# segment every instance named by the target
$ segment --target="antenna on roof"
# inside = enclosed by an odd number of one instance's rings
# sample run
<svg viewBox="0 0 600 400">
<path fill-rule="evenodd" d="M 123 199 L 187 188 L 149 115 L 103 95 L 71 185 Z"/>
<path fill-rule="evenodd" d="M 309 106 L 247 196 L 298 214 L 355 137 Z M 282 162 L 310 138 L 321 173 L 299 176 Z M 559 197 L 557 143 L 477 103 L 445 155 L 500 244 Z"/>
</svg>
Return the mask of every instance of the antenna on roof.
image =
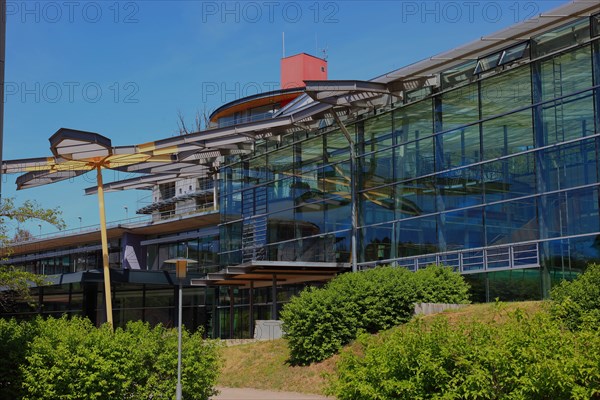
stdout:
<svg viewBox="0 0 600 400">
<path fill-rule="evenodd" d="M 322 59 L 326 61 L 328 57 L 328 45 L 327 42 L 325 48 L 322 49 L 323 56 Z"/>
<path fill-rule="evenodd" d="M 282 58 L 285 58 L 285 32 L 282 32 Z"/>
</svg>

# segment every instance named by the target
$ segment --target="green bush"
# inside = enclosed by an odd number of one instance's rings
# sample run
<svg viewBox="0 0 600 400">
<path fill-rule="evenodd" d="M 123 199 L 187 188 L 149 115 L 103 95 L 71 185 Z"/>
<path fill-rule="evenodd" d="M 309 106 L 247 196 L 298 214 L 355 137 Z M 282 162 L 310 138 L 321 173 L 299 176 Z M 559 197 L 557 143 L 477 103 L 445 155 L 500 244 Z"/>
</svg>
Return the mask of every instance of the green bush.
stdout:
<svg viewBox="0 0 600 400">
<path fill-rule="evenodd" d="M 580 275 L 573 281 L 563 281 L 551 291 L 551 298 L 553 301 L 551 309 L 554 316 L 565 322 L 570 329 L 575 329 L 579 328 L 583 325 L 600 326 L 600 265 L 593 264 L 588 267 L 584 273 Z"/>
<path fill-rule="evenodd" d="M 444 317 L 436 317 L 433 323 L 427 324 L 418 319 L 396 329 L 377 336 L 361 336 L 354 347 L 343 351 L 337 366 L 337 375 L 329 391 L 340 400 L 431 399 L 587 399 L 600 397 L 600 336 L 596 330 L 566 331 L 546 313 L 530 316 L 517 312 L 505 323 L 486 324 L 474 322 L 452 327 Z"/>
<path fill-rule="evenodd" d="M 172 399 L 175 395 L 177 371 L 177 331 L 159 326 L 152 328 L 147 324 L 140 322 L 129 323 L 124 329 L 118 328 L 113 332 L 107 325 L 97 328 L 84 318 L 52 319 L 18 323 L 11 321 L 0 324 L 11 328 L 16 339 L 20 341 L 21 348 L 12 350 L 13 377 L 7 377 L 8 382 L 20 382 L 21 392 L 13 398 L 39 399 Z M 201 333 L 190 334 L 185 331 L 183 339 L 182 381 L 183 395 L 186 399 L 208 399 L 212 394 L 218 371 L 219 359 L 215 342 L 202 340 Z M 21 333 L 35 331 L 35 336 Z"/>
<path fill-rule="evenodd" d="M 290 363 L 304 365 L 326 359 L 337 352 L 344 345 L 354 340 L 360 331 L 374 333 L 408 321 L 412 316 L 414 304 L 418 302 L 457 303 L 468 303 L 468 286 L 459 274 L 453 273 L 450 268 L 431 266 L 415 273 L 402 268 L 382 267 L 359 273 L 344 274 L 337 277 L 321 289 L 313 288 L 306 289 L 284 306 L 281 315 L 283 326 L 290 351 Z"/>
<path fill-rule="evenodd" d="M 23 377 L 19 368 L 24 362 L 28 345 L 37 334 L 37 324 L 26 322 L 20 323 L 13 319 L 8 320 L 4 319 L 0 319 L 0 353 L 1 357 L 0 366 L 0 398 L 5 399 L 18 399 L 22 397 L 23 393 L 22 385 L 23 381 Z"/>
</svg>

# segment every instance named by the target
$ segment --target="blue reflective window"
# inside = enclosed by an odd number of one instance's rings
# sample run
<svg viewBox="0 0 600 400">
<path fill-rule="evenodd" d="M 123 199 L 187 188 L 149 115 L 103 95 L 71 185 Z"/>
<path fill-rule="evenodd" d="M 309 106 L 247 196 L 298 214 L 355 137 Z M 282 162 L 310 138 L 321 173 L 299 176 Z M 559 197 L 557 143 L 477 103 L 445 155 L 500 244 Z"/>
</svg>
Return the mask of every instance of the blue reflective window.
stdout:
<svg viewBox="0 0 600 400">
<path fill-rule="evenodd" d="M 535 155 L 532 153 L 525 154 L 493 162 L 483 164 L 483 177 L 486 203 L 536 194 Z"/>
</svg>

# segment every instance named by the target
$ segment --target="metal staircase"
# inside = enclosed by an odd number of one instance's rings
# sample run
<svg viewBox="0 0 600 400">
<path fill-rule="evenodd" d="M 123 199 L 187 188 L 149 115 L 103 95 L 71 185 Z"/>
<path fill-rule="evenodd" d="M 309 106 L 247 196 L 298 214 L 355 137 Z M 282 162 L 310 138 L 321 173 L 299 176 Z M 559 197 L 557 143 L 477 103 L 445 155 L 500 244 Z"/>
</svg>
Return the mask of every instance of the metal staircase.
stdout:
<svg viewBox="0 0 600 400">
<path fill-rule="evenodd" d="M 242 262 L 249 262 L 255 260 L 266 260 L 267 230 L 267 191 L 266 186 L 259 186 L 251 189 L 247 190 L 242 193 L 242 210 L 243 218 L 242 241 Z"/>
</svg>

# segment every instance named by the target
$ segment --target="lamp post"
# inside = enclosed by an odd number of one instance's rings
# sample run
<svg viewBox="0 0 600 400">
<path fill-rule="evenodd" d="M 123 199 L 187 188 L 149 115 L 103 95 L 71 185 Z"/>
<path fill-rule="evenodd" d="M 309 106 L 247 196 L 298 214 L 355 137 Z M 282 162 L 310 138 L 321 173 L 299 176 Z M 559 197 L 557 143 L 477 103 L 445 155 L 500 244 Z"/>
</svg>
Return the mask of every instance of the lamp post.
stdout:
<svg viewBox="0 0 600 400">
<path fill-rule="evenodd" d="M 42 225 L 40 224 L 38 224 L 39 230 L 39 236 L 43 235 L 42 234 Z"/>
<path fill-rule="evenodd" d="M 182 395 L 181 377 L 182 373 L 181 367 L 182 349 L 182 286 L 187 274 L 187 268 L 188 264 L 198 262 L 194 260 L 183 258 L 179 258 L 175 259 L 171 259 L 164 261 L 167 263 L 175 264 L 176 268 L 176 277 L 178 281 L 178 356 L 176 396 L 176 400 L 182 400 Z"/>
<path fill-rule="evenodd" d="M 128 206 L 124 206 L 125 213 L 126 215 L 126 219 L 128 219 Z"/>
<path fill-rule="evenodd" d="M 80 216 L 78 216 L 79 222 L 79 229 L 81 232 L 82 228 L 82 217 Z"/>
<path fill-rule="evenodd" d="M 178 292 L 178 361 L 177 376 L 176 399 L 181 400 L 182 398 L 181 375 L 182 335 L 182 283 L 186 276 L 187 272 L 187 260 L 178 260 L 176 263 L 176 276 L 178 280 L 179 285 Z"/>
</svg>

